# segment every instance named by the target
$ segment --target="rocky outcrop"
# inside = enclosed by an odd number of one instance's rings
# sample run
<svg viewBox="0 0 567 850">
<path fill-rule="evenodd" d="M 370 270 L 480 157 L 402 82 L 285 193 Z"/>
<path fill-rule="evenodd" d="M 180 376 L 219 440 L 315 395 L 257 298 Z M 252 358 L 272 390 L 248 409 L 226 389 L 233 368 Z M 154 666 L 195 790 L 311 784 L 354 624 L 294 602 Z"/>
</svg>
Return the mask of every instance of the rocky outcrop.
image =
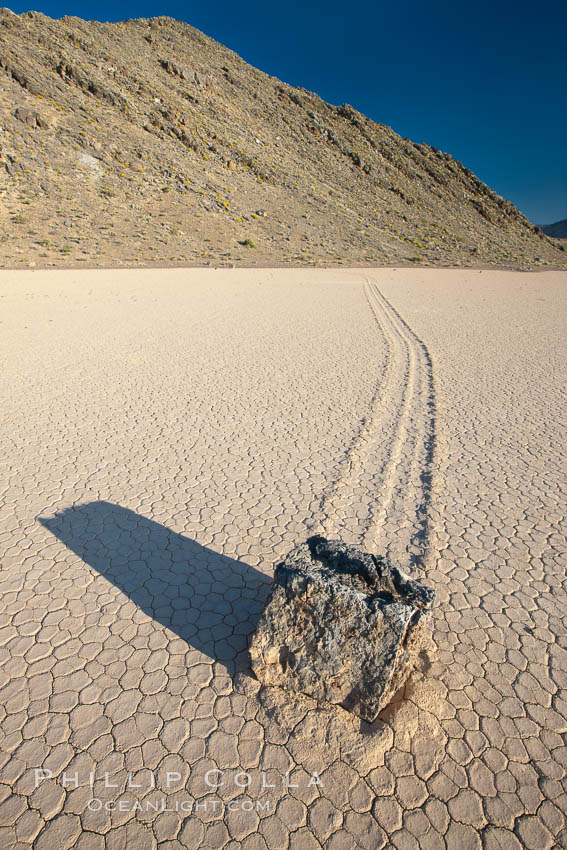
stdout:
<svg viewBox="0 0 567 850">
<path fill-rule="evenodd" d="M 49 129 L 49 122 L 47 121 L 37 112 L 24 107 L 17 107 L 12 114 L 17 120 L 31 127 L 39 127 L 45 129 Z"/>
<path fill-rule="evenodd" d="M 168 73 L 173 76 L 176 76 L 184 80 L 186 77 L 185 70 L 178 65 L 173 61 L 164 59 L 160 59 L 159 61 L 162 68 Z"/>
<path fill-rule="evenodd" d="M 322 537 L 313 537 L 297 547 L 276 567 L 272 591 L 250 645 L 251 662 L 254 673 L 263 684 L 275 685 L 341 706 L 368 722 L 373 722 L 411 672 L 414 660 L 421 647 L 427 615 L 434 601 L 435 592 L 420 582 L 410 578 L 389 560 Z"/>
</svg>

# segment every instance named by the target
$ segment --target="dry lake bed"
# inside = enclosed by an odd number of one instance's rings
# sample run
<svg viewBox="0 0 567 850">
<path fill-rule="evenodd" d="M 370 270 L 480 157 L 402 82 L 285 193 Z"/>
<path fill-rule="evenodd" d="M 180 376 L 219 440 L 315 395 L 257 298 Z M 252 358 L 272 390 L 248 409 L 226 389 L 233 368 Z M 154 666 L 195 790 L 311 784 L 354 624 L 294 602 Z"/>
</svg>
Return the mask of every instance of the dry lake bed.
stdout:
<svg viewBox="0 0 567 850">
<path fill-rule="evenodd" d="M 249 850 L 379 850 L 511 850 L 565 847 L 567 799 L 567 638 L 565 530 L 565 399 L 567 274 L 398 268 L 342 270 L 197 269 L 0 272 L 1 421 L 0 490 L 0 841 L 7 850 L 124 850 L 225 848 Z M 373 725 L 302 696 L 260 686 L 251 676 L 246 647 L 267 595 L 273 567 L 294 545 L 317 532 L 391 556 L 437 591 L 429 646 L 404 690 Z"/>
</svg>

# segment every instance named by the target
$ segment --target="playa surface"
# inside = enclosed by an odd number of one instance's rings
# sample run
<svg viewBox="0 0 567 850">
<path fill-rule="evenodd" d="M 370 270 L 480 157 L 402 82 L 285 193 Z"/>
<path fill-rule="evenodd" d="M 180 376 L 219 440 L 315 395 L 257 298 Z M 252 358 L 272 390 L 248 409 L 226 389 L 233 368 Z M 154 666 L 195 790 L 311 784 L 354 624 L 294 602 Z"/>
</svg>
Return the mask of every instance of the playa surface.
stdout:
<svg viewBox="0 0 567 850">
<path fill-rule="evenodd" d="M 564 442 L 566 274 L 422 269 L 292 270 L 2 271 L 0 275 L 2 394 L 0 634 L 0 836 L 5 847 L 62 850 L 221 848 L 268 850 L 415 848 L 537 850 L 566 846 L 567 762 L 562 737 L 567 728 L 567 604 L 565 570 Z M 430 647 L 403 692 L 373 727 L 304 697 L 259 687 L 248 671 L 247 643 L 267 594 L 273 567 L 296 542 L 317 531 L 395 556 L 437 590 Z"/>
</svg>

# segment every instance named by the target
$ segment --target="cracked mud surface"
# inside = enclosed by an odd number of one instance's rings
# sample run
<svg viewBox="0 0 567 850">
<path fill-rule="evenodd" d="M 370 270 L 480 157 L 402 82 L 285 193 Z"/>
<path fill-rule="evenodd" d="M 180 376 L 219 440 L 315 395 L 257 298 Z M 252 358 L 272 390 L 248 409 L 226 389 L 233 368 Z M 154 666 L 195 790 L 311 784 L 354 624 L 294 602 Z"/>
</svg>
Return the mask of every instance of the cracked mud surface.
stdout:
<svg viewBox="0 0 567 850">
<path fill-rule="evenodd" d="M 6 272 L 0 276 L 2 383 L 0 638 L 0 838 L 6 848 L 168 848 L 294 848 L 459 848 L 549 848 L 565 846 L 567 678 L 562 428 L 565 275 L 425 270 L 179 270 Z M 246 646 L 266 596 L 273 566 L 294 544 L 315 529 L 403 559 L 438 592 L 429 658 L 372 728 L 340 710 L 259 686 L 249 674 Z"/>
</svg>

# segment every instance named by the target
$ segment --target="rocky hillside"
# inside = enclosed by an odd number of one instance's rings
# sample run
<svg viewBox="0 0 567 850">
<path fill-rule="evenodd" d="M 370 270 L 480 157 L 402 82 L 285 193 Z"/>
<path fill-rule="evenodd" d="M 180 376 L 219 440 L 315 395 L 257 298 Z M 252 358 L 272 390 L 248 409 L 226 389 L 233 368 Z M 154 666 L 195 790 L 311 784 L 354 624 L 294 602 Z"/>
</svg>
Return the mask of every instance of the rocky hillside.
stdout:
<svg viewBox="0 0 567 850">
<path fill-rule="evenodd" d="M 251 67 L 235 54 L 188 25 L 165 17 L 105 24 L 68 17 L 56 21 L 34 11 L 19 16 L 2 9 L 0 23 L 0 265 L 103 266 L 146 264 L 400 264 L 404 263 L 529 266 L 566 264 L 567 253 L 452 157 L 425 144 L 412 143 L 346 105 L 332 106 L 306 90 L 296 89 Z"/>
</svg>

